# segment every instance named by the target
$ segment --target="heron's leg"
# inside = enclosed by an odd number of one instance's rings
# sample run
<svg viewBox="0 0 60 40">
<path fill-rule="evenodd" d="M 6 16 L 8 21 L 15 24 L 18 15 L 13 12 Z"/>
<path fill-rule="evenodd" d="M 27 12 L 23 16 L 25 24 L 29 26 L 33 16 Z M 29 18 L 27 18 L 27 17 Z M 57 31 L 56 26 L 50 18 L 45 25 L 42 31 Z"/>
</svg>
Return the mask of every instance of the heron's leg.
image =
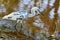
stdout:
<svg viewBox="0 0 60 40">
<path fill-rule="evenodd" d="M 17 22 L 14 26 L 14 27 L 17 32 L 17 27 L 16 29 L 17 25 Z"/>
<path fill-rule="evenodd" d="M 23 27 L 22 20 L 17 20 L 17 21 L 16 24 L 17 22 L 15 29 L 16 27 L 17 31 L 18 31 L 19 28 L 19 31 L 22 30 L 22 25 Z M 20 26 L 17 26 L 18 25 Z M 18 27 L 18 28 L 17 28 L 17 27 Z"/>
</svg>

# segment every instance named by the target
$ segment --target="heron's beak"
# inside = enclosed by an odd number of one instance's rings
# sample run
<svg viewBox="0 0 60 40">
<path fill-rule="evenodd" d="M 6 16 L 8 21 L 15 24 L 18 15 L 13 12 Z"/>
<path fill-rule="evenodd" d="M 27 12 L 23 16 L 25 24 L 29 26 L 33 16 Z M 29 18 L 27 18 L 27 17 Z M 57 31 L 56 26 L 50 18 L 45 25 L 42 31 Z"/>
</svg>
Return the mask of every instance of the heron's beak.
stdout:
<svg viewBox="0 0 60 40">
<path fill-rule="evenodd" d="M 1 19 L 7 19 L 7 17 L 5 16 Z"/>
</svg>

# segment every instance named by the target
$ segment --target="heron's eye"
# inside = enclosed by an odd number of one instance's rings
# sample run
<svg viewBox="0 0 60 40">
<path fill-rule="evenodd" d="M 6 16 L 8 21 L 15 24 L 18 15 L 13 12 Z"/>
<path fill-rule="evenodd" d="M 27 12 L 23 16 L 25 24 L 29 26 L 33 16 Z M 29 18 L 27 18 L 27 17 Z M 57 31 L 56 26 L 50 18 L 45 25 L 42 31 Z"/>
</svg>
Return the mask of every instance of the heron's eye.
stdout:
<svg viewBox="0 0 60 40">
<path fill-rule="evenodd" d="M 20 15 L 18 14 L 13 14 L 16 15 Z"/>
<path fill-rule="evenodd" d="M 9 17 L 7 18 L 11 18 L 13 17 Z"/>
</svg>

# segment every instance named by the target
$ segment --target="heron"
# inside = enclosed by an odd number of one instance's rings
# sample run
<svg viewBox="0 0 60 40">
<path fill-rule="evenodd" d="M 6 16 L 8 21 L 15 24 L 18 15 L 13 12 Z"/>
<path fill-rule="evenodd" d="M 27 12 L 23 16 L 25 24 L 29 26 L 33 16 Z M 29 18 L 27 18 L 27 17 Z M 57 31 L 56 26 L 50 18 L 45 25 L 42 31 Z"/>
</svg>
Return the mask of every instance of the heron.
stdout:
<svg viewBox="0 0 60 40">
<path fill-rule="evenodd" d="M 37 7 L 32 7 L 31 12 L 32 13 L 28 13 L 28 12 L 24 10 L 15 12 L 13 12 L 10 14 L 3 17 L 2 19 L 11 20 L 16 20 L 17 21 L 16 24 L 16 26 L 19 21 L 22 25 L 22 20 L 27 18 L 35 16 L 37 14 L 35 13 L 36 11 L 38 15 L 39 14 L 41 13 L 40 9 Z"/>
<path fill-rule="evenodd" d="M 10 14 L 3 17 L 2 19 L 13 20 L 17 20 L 21 18 L 25 18 L 32 17 L 36 15 L 35 10 L 37 13 L 38 14 L 42 13 L 41 12 L 39 8 L 38 7 L 34 7 L 31 9 L 31 13 L 28 13 L 28 12 L 24 10 L 15 12 L 13 12 Z"/>
</svg>

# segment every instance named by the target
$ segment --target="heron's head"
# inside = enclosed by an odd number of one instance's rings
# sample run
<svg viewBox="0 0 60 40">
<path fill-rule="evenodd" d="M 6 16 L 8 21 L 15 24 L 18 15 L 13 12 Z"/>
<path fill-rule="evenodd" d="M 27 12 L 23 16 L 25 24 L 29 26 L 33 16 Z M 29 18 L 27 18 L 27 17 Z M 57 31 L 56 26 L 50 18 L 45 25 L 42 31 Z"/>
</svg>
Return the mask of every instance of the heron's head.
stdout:
<svg viewBox="0 0 60 40">
<path fill-rule="evenodd" d="M 30 10 L 32 11 L 30 12 L 35 14 L 35 12 L 38 14 L 42 13 L 41 12 L 39 8 L 38 7 L 34 7 Z"/>
<path fill-rule="evenodd" d="M 22 19 L 24 16 L 20 14 L 18 13 L 20 12 L 12 12 L 12 13 L 3 17 L 2 19 L 11 20 L 22 20 Z"/>
<path fill-rule="evenodd" d="M 7 15 L 2 18 L 3 19 L 8 19 L 7 16 Z"/>
<path fill-rule="evenodd" d="M 7 20 L 14 20 L 12 16 L 11 15 L 7 15 L 2 18 L 2 19 Z"/>
<path fill-rule="evenodd" d="M 12 13 L 3 17 L 2 19 L 11 20 L 16 20 L 17 16 L 18 17 L 16 12 L 12 12 Z"/>
</svg>

